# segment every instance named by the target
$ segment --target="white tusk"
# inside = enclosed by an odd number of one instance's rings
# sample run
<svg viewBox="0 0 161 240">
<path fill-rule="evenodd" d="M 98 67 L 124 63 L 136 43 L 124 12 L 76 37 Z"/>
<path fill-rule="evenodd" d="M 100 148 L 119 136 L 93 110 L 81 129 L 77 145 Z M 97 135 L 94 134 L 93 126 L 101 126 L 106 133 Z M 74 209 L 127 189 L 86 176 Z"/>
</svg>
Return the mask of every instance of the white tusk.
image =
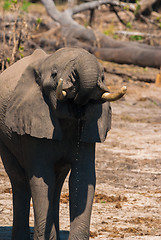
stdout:
<svg viewBox="0 0 161 240">
<path fill-rule="evenodd" d="M 66 96 L 66 91 L 62 90 L 63 83 L 63 79 L 61 77 L 58 82 L 58 85 L 56 91 L 56 96 L 58 100 L 64 100 L 64 99 Z"/>
<path fill-rule="evenodd" d="M 103 93 L 101 98 L 104 100 L 109 102 L 118 100 L 126 93 L 127 89 L 126 85 L 125 87 L 124 85 L 118 92 L 114 93 L 109 93 L 107 92 Z"/>
</svg>

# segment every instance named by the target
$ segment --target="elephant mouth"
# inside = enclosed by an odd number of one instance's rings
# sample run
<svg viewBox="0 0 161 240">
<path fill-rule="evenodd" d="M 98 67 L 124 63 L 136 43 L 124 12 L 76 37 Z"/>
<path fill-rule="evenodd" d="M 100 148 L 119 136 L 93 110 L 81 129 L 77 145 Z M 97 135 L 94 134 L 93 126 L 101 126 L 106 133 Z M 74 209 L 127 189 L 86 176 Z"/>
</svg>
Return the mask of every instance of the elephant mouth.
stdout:
<svg viewBox="0 0 161 240">
<path fill-rule="evenodd" d="M 85 118 L 86 114 L 87 105 L 80 105 L 73 103 L 73 102 L 72 100 L 68 100 L 68 110 L 70 114 L 71 112 L 71 115 L 74 114 L 74 118 L 77 119 L 81 119 L 83 120 Z"/>
</svg>

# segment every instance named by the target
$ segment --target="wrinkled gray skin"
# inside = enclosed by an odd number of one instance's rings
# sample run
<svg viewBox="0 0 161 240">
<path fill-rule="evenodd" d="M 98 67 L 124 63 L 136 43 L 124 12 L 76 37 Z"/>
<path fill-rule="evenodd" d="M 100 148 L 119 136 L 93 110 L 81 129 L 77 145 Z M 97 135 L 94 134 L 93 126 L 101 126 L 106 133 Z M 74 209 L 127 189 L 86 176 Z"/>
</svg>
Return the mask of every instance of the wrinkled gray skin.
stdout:
<svg viewBox="0 0 161 240">
<path fill-rule="evenodd" d="M 75 48 L 66 48 L 58 51 L 53 54 L 48 55 L 40 49 L 35 51 L 32 55 L 24 58 L 13 65 L 0 75 L 0 152 L 5 169 L 11 181 L 13 192 L 13 228 L 12 239 L 17 240 L 29 240 L 29 219 L 30 199 L 33 199 L 34 214 L 35 218 L 34 239 L 45 240 L 50 239 L 59 240 L 59 201 L 61 189 L 64 181 L 70 170 L 69 186 L 70 204 L 70 229 L 69 240 L 77 239 L 82 240 L 89 239 L 89 233 L 90 219 L 95 187 L 95 142 L 101 142 L 105 140 L 107 132 L 110 128 L 111 114 L 109 103 L 100 100 L 101 95 L 107 90 L 103 82 L 103 71 L 95 57 L 84 50 Z M 63 78 L 63 89 L 67 94 L 63 101 L 57 100 L 56 95 L 56 87 L 60 78 Z"/>
</svg>

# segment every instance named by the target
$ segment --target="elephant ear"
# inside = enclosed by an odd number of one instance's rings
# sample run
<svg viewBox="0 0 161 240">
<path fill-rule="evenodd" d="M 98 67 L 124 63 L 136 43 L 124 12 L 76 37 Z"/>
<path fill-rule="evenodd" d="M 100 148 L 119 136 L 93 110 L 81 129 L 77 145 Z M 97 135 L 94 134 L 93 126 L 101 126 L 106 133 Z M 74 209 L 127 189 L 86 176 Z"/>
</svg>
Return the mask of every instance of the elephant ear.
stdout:
<svg viewBox="0 0 161 240">
<path fill-rule="evenodd" d="M 60 126 L 58 121 L 50 111 L 49 107 L 45 100 L 42 92 L 39 85 L 36 83 L 35 76 L 35 72 L 32 66 L 28 66 L 22 75 L 14 91 L 12 96 L 9 101 L 7 108 L 6 115 L 6 125 L 18 134 L 22 135 L 27 134 L 37 138 L 43 138 L 61 140 L 62 138 L 62 134 Z"/>
<path fill-rule="evenodd" d="M 93 109 L 92 111 L 93 115 L 89 114 L 90 115 L 84 123 L 82 127 L 81 141 L 84 142 L 104 142 L 106 138 L 107 134 L 107 133 L 111 128 L 111 107 L 109 103 L 107 102 L 106 102 L 102 104 L 95 104 Z"/>
</svg>

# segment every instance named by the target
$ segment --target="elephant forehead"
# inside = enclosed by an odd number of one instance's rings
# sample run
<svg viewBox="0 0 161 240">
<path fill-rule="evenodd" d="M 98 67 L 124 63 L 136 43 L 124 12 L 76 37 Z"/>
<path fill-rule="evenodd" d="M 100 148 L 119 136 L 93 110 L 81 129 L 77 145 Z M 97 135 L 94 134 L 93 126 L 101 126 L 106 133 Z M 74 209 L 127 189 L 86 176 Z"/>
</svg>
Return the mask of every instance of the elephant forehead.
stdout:
<svg viewBox="0 0 161 240">
<path fill-rule="evenodd" d="M 50 64 L 52 66 L 53 63 L 55 63 L 59 65 L 65 64 L 66 63 L 70 61 L 76 60 L 76 58 L 84 58 L 84 60 L 85 62 L 87 58 L 85 57 L 91 58 L 95 57 L 86 51 L 87 50 L 76 48 L 63 48 L 65 49 L 61 49 L 52 54 L 47 58 L 46 59 L 46 63 L 49 67 Z"/>
<path fill-rule="evenodd" d="M 76 52 L 75 51 L 73 52 L 66 53 L 62 51 L 58 52 L 57 52 L 49 56 L 48 60 L 46 59 L 49 64 L 51 63 L 52 66 L 52 63 L 55 63 L 59 65 L 64 64 L 70 61 L 75 59 L 79 54 Z"/>
<path fill-rule="evenodd" d="M 70 58 L 72 59 L 67 58 L 67 57 L 63 59 L 59 58 L 52 58 L 54 57 L 51 58 L 46 60 L 40 68 L 40 72 L 43 74 L 49 74 L 55 71 L 55 69 L 60 76 L 58 77 L 61 77 L 61 74 L 66 71 L 66 73 L 69 72 L 71 72 L 73 68 L 74 63 L 76 58 Z"/>
</svg>

